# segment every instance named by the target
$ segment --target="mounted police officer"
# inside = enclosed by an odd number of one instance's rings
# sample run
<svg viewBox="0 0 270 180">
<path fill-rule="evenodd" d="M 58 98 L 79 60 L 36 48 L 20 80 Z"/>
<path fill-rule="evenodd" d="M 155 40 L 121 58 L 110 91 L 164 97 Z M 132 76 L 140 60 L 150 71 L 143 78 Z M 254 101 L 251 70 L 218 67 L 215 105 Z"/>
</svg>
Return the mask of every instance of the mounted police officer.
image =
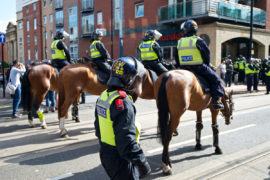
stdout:
<svg viewBox="0 0 270 180">
<path fill-rule="evenodd" d="M 161 48 L 157 42 L 155 41 L 157 40 L 163 35 L 156 30 L 148 30 L 145 35 L 143 39 L 141 44 L 139 45 L 140 57 L 144 65 L 147 69 L 150 69 L 156 72 L 158 76 L 164 72 L 166 72 L 169 70 L 160 62 L 162 62 L 163 56 L 161 49 Z"/>
<path fill-rule="evenodd" d="M 177 50 L 175 55 L 175 59 L 178 66 L 182 69 L 186 69 L 191 71 L 205 78 L 208 82 L 210 86 L 210 93 L 212 97 L 212 105 L 214 109 L 223 109 L 224 107 L 221 100 L 224 95 L 224 90 L 221 84 L 221 80 L 219 76 L 211 69 L 210 64 L 210 52 L 208 47 L 204 40 L 196 36 L 198 28 L 198 26 L 196 22 L 192 20 L 188 20 L 181 25 L 181 27 L 184 32 L 184 37 L 178 40 Z"/>
<path fill-rule="evenodd" d="M 111 59 L 110 55 L 104 45 L 101 41 L 101 40 L 103 36 L 103 32 L 100 30 L 97 29 L 93 31 L 91 39 L 92 42 L 90 46 L 90 51 L 91 55 L 90 56 L 93 61 L 98 67 L 100 69 L 104 72 L 109 75 L 111 71 L 111 66 L 108 62 L 108 59 Z"/>
<path fill-rule="evenodd" d="M 247 60 L 248 64 L 244 65 L 246 66 L 245 68 L 245 72 L 247 80 L 247 91 L 251 92 L 249 93 L 253 92 L 251 90 L 251 88 L 253 84 L 254 68 L 252 64 L 252 60 L 250 59 Z"/>
<path fill-rule="evenodd" d="M 112 179 L 137 179 L 145 177 L 150 174 L 151 169 L 143 152 L 138 143 L 140 131 L 139 127 L 135 125 L 135 116 L 136 110 L 133 101 L 135 101 L 141 92 L 139 78 L 141 70 L 144 69 L 143 65 L 138 63 L 134 57 L 126 56 L 128 57 L 122 57 L 114 61 L 110 78 L 107 84 L 109 88 L 103 92 L 97 101 L 96 105 L 95 116 L 96 117 L 95 122 L 96 135 L 99 139 L 100 147 L 100 157 L 102 165 L 108 175 Z"/>
<path fill-rule="evenodd" d="M 57 68 L 59 72 L 64 66 L 65 66 L 71 63 L 70 53 L 69 52 L 64 42 L 63 43 L 64 37 L 64 36 L 68 36 L 65 32 L 57 31 L 53 41 L 51 45 L 52 62 Z"/>
</svg>

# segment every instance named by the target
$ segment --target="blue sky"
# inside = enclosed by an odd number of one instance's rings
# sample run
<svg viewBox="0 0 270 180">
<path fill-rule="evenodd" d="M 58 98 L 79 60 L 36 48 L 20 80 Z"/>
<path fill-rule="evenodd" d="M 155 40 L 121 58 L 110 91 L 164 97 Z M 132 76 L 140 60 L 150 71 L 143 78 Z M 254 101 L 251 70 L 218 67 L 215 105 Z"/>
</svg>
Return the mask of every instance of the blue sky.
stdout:
<svg viewBox="0 0 270 180">
<path fill-rule="evenodd" d="M 5 32 L 7 26 L 9 21 L 15 21 L 16 23 L 16 0 L 0 0 L 0 32 Z"/>
</svg>

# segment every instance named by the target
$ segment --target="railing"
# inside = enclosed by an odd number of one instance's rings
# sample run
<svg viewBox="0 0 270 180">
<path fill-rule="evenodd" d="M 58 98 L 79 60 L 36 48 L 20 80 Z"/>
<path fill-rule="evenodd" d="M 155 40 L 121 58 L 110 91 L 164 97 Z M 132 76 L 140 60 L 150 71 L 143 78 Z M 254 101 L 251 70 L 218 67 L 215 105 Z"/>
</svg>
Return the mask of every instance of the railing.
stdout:
<svg viewBox="0 0 270 180">
<path fill-rule="evenodd" d="M 194 0 L 192 1 L 188 1 L 184 3 L 181 3 L 168 6 L 161 7 L 158 11 L 159 22 L 168 22 L 178 20 L 184 20 L 190 18 L 197 18 L 205 16 L 214 17 L 222 19 L 245 22 L 246 23 L 250 23 L 250 6 L 234 3 L 228 1 L 220 0 Z M 253 12 L 253 23 L 256 24 L 265 26 L 266 18 L 266 12 L 260 9 L 254 7 Z"/>
<path fill-rule="evenodd" d="M 63 17 L 59 18 L 56 18 L 55 21 L 56 26 L 63 26 L 64 25 L 64 21 Z"/>
<path fill-rule="evenodd" d="M 94 25 L 89 25 L 83 24 L 82 27 L 82 34 L 86 35 L 92 33 L 94 30 Z"/>
<path fill-rule="evenodd" d="M 82 12 L 85 12 L 94 10 L 94 0 L 81 0 L 81 8 Z"/>
<path fill-rule="evenodd" d="M 59 9 L 63 8 L 63 0 L 55 0 L 55 9 Z"/>
</svg>

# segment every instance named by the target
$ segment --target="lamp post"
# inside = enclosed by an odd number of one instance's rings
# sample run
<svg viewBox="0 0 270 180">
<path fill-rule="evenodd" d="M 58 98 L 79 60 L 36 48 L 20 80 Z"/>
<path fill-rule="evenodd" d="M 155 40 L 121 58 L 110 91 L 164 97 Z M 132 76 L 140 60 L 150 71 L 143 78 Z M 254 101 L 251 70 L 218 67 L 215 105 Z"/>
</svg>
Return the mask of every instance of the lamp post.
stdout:
<svg viewBox="0 0 270 180">
<path fill-rule="evenodd" d="M 249 47 L 249 53 L 248 51 L 249 55 L 249 56 L 250 61 L 253 53 L 253 39 L 252 41 L 253 36 L 252 38 L 253 32 L 253 14 L 254 0 L 251 0 L 251 4 L 250 7 L 251 5 L 250 20 L 250 32 Z"/>
<path fill-rule="evenodd" d="M 47 39 L 43 38 L 45 39 L 45 59 L 47 59 Z M 40 24 L 37 25 L 43 28 L 44 28 L 44 35 L 46 31 L 47 34 L 46 28 L 46 27 Z M 48 36 L 49 35 L 47 35 L 47 36 Z"/>
</svg>

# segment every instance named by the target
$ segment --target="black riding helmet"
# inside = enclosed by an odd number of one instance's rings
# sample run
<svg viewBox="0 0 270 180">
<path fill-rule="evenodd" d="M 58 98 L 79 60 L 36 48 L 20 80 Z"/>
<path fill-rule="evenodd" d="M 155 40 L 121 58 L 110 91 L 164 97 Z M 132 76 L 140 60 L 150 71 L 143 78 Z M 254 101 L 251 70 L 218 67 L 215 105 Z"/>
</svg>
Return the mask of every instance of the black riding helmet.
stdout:
<svg viewBox="0 0 270 180">
<path fill-rule="evenodd" d="M 193 20 L 187 20 L 186 22 L 182 23 L 181 28 L 183 30 L 184 34 L 197 34 L 198 27 L 197 23 Z"/>
<path fill-rule="evenodd" d="M 137 63 L 135 58 L 131 56 L 127 56 L 123 57 L 118 58 L 120 59 L 115 60 L 112 66 L 112 68 L 110 78 L 107 83 L 107 85 L 113 87 L 128 88 L 132 86 L 134 82 L 138 72 L 137 69 Z"/>
<path fill-rule="evenodd" d="M 148 30 L 145 34 L 145 36 L 144 37 L 148 40 L 153 40 L 155 35 L 155 34 L 154 30 Z"/>
<path fill-rule="evenodd" d="M 61 31 L 57 31 L 55 37 L 56 40 L 59 40 L 64 38 L 64 36 L 62 32 Z"/>
<path fill-rule="evenodd" d="M 98 37 L 103 37 L 103 32 L 101 30 L 97 30 L 97 29 L 92 32 L 92 37 L 90 37 L 94 40 L 98 40 Z"/>
</svg>

